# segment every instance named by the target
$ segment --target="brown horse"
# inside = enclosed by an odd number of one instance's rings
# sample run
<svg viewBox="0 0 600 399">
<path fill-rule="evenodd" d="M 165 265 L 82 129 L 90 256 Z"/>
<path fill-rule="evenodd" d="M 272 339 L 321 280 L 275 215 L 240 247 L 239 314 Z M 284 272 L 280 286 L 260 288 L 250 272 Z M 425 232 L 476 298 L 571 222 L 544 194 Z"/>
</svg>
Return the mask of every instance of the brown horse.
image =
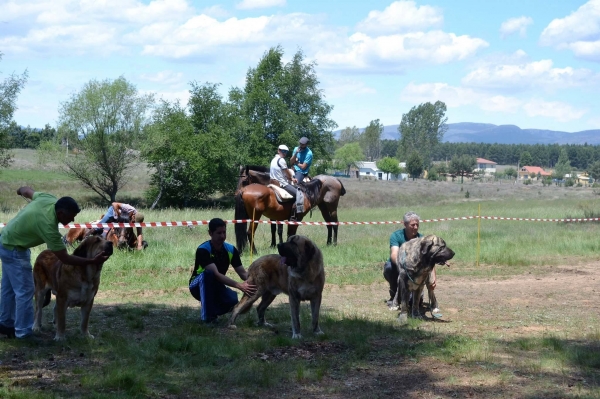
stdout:
<svg viewBox="0 0 600 399">
<path fill-rule="evenodd" d="M 341 181 L 334 177 L 326 175 L 318 175 L 313 178 L 322 181 L 322 187 L 317 204 L 325 222 L 338 222 L 337 210 L 340 197 L 345 195 L 346 191 Z M 240 169 L 240 176 L 237 188 L 237 192 L 243 187 L 253 183 L 259 184 L 268 185 L 270 180 L 269 168 L 261 166 L 242 166 Z M 338 224 L 334 225 L 327 225 L 328 232 L 327 245 L 337 244 Z M 272 236 L 271 247 L 275 247 L 276 243 L 276 239 L 275 235 L 277 226 L 278 228 L 279 242 L 282 243 L 282 237 L 283 225 L 278 225 L 272 224 L 271 227 Z"/>
<path fill-rule="evenodd" d="M 275 192 L 269 187 L 259 184 L 249 184 L 239 190 L 236 196 L 235 215 L 235 220 L 244 219 L 260 220 L 263 215 L 273 220 L 281 221 L 290 219 L 295 201 L 278 202 Z M 304 212 L 300 213 L 296 213 L 296 220 L 301 221 L 304 216 L 317 204 L 322 186 L 321 180 L 313 180 L 306 183 L 300 183 L 297 188 L 302 191 L 304 195 Z M 255 233 L 258 224 L 253 222 L 248 230 L 247 223 L 236 223 L 235 226 L 237 249 L 242 253 L 246 246 L 250 237 Z M 288 236 L 295 235 L 299 225 L 288 225 Z M 256 254 L 256 249 L 253 244 L 252 251 Z"/>
</svg>

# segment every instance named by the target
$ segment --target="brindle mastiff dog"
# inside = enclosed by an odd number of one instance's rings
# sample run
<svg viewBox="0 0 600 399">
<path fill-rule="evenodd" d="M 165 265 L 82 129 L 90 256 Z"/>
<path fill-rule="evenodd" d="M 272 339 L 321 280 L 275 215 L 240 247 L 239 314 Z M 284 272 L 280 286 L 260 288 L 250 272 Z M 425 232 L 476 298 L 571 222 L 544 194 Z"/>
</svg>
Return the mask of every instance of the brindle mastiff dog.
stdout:
<svg viewBox="0 0 600 399">
<path fill-rule="evenodd" d="M 322 253 L 311 240 L 303 236 L 293 235 L 284 243 L 278 245 L 279 255 L 274 254 L 260 257 L 249 266 L 248 273 L 248 282 L 257 286 L 257 292 L 251 297 L 245 294 L 233 311 L 227 326 L 233 327 L 238 314 L 247 312 L 255 301 L 261 297 L 261 301 L 257 308 L 258 318 L 258 324 L 270 326 L 265 320 L 265 311 L 279 293 L 288 293 L 292 322 L 292 338 L 297 339 L 301 338 L 299 314 L 301 301 L 306 300 L 310 301 L 312 317 L 312 328 L 314 334 L 323 334 L 319 326 L 319 315 L 323 289 L 325 282 L 325 276 Z"/>
<path fill-rule="evenodd" d="M 420 316 L 418 303 L 427 280 L 436 264 L 443 264 L 447 261 L 453 258 L 455 253 L 448 247 L 443 239 L 434 235 L 427 236 L 413 239 L 405 243 L 399 248 L 397 262 L 399 274 L 398 281 L 398 288 L 391 309 L 397 311 L 400 298 L 400 313 L 398 317 L 401 322 L 405 322 L 407 319 L 409 298 L 411 291 L 413 296 L 413 305 L 411 308 L 412 317 L 418 318 Z M 437 308 L 437 301 L 433 290 L 428 290 L 431 310 Z"/>
<path fill-rule="evenodd" d="M 83 335 L 90 338 L 94 338 L 88 331 L 89 316 L 93 305 L 94 299 L 99 287 L 102 265 L 89 264 L 83 267 L 64 264 L 49 250 L 44 250 L 38 256 L 33 267 L 35 307 L 35 318 L 33 330 L 39 332 L 42 322 L 42 308 L 49 304 L 52 292 L 56 297 L 56 303 L 54 309 L 54 321 L 56 325 L 55 341 L 64 340 L 67 308 L 76 306 L 81 308 L 81 321 L 80 328 Z M 74 250 L 73 255 L 85 258 L 91 259 L 103 252 L 109 256 L 113 253 L 113 243 L 98 236 L 89 236 Z"/>
</svg>

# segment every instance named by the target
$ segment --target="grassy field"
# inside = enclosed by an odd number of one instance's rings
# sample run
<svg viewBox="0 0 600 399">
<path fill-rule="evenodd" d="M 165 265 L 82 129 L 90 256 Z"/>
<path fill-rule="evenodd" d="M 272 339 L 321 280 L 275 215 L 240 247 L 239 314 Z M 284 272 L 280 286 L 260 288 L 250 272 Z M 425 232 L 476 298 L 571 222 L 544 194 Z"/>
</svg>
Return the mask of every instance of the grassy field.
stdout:
<svg viewBox="0 0 600 399">
<path fill-rule="evenodd" d="M 278 330 L 255 328 L 255 312 L 241 318 L 236 331 L 199 325 L 199 304 L 188 294 L 187 285 L 196 247 L 208 238 L 206 227 L 144 229 L 150 246 L 143 252 L 116 252 L 105 265 L 90 324 L 95 341 L 80 338 L 77 331 L 79 313 L 69 310 L 66 343 L 53 343 L 52 324 L 45 324 L 41 344 L 0 339 L 0 397 L 14 398 L 81 397 L 273 397 L 389 397 L 600 398 L 600 316 L 596 308 L 600 261 L 597 223 L 526 222 L 481 220 L 479 262 L 477 267 L 478 221 L 472 220 L 422 223 L 420 231 L 441 235 L 457 254 L 451 268 L 439 268 L 438 296 L 445 317 L 441 321 L 413 320 L 401 327 L 383 303 L 388 290 L 382 282 L 381 267 L 389 252 L 389 234 L 401 225 L 341 225 L 337 247 L 325 247 L 326 228 L 318 226 L 300 226 L 299 233 L 311 237 L 323 250 L 327 279 L 322 316 L 324 336 L 315 337 L 308 333 L 309 307 L 302 306 L 303 341 L 291 341 L 287 299 L 279 296 L 266 315 Z M 341 221 L 398 221 L 407 210 L 414 210 L 424 219 L 462 217 L 480 214 L 490 216 L 542 218 L 588 217 L 600 215 L 598 196 L 589 188 L 542 187 L 508 183 L 395 182 L 343 180 L 348 193 L 342 198 L 339 213 Z M 94 195 L 52 168 L 39 166 L 32 151 L 18 150 L 14 168 L 0 172 L 0 222 L 8 222 L 26 202 L 14 193 L 19 186 L 29 184 L 37 190 L 75 197 L 84 207 L 76 222 L 95 220 L 107 208 Z M 225 204 L 214 208 L 147 210 L 143 192 L 147 189 L 147 171 L 141 165 L 133 175 L 129 190 L 117 199 L 141 206 L 148 221 L 207 220 L 215 216 L 233 220 L 233 210 Z M 269 226 L 261 225 L 255 238 L 259 255 L 271 253 Z M 244 265 L 251 264 L 249 253 L 243 255 Z M 234 243 L 233 228 L 229 227 L 229 241 Z M 43 248 L 32 249 L 34 259 Z M 46 321 L 51 319 L 49 308 L 44 315 Z M 310 221 L 322 220 L 316 213 Z"/>
</svg>

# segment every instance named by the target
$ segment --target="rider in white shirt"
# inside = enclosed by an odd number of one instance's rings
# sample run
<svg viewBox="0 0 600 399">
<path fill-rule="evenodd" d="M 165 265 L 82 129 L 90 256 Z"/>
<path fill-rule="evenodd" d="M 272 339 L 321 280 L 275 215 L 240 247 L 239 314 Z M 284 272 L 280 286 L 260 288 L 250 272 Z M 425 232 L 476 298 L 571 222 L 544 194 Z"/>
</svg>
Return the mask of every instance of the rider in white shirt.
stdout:
<svg viewBox="0 0 600 399">
<path fill-rule="evenodd" d="M 278 148 L 278 152 L 272 160 L 270 166 L 270 179 L 278 181 L 281 188 L 282 188 L 296 198 L 297 190 L 290 182 L 297 182 L 293 176 L 293 172 L 288 167 L 285 159 L 290 149 L 285 145 L 281 144 Z"/>
</svg>

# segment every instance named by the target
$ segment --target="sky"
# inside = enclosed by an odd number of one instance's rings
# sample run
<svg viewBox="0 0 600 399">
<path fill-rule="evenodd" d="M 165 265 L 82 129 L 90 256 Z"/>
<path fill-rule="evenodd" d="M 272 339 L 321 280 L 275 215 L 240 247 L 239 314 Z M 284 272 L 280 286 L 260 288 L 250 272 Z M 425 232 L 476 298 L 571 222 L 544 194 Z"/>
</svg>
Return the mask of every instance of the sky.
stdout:
<svg viewBox="0 0 600 399">
<path fill-rule="evenodd" d="M 142 93 L 155 93 L 157 98 L 188 103 L 190 82 L 219 83 L 224 98 L 231 87 L 244 87 L 247 69 L 255 66 L 268 49 L 281 44 L 287 61 L 301 48 L 308 61 L 314 61 L 325 101 L 334 107 L 330 117 L 342 128 L 349 126 L 364 127 L 377 118 L 385 125 L 399 124 L 403 115 L 422 102 L 446 102 L 448 123 L 474 122 L 573 132 L 600 128 L 600 0 L 515 0 L 492 1 L 470 0 L 383 1 L 379 0 L 243 0 L 223 1 L 161 0 L 0 0 L 0 80 L 12 73 L 28 72 L 29 78 L 18 99 L 14 118 L 21 126 L 57 125 L 60 106 L 91 80 L 115 79 L 122 75 Z"/>
</svg>

